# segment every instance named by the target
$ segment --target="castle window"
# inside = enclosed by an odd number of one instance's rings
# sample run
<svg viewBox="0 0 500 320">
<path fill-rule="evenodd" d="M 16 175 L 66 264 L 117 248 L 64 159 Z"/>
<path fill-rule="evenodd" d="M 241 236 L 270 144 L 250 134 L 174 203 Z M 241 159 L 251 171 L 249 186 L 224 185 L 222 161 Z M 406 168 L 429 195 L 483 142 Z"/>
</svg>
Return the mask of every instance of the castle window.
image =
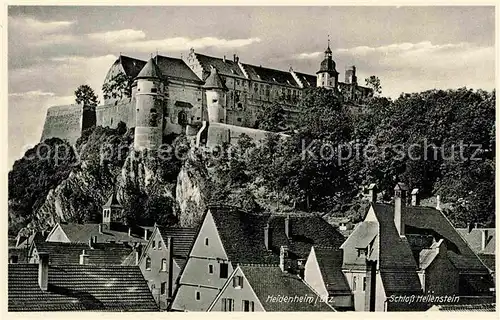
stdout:
<svg viewBox="0 0 500 320">
<path fill-rule="evenodd" d="M 216 99 L 212 99 L 212 103 L 216 103 L 219 101 Z"/>
<path fill-rule="evenodd" d="M 221 263 L 220 266 L 220 278 L 227 279 L 228 275 L 228 264 L 226 263 Z"/>
<path fill-rule="evenodd" d="M 254 302 L 252 301 L 247 300 L 243 300 L 242 311 L 247 312 L 254 312 Z"/>
<path fill-rule="evenodd" d="M 240 110 L 241 109 L 243 108 L 242 103 L 238 103 L 237 106 Z"/>
<path fill-rule="evenodd" d="M 159 251 L 160 250 L 162 249 L 162 241 L 160 240 L 159 239 L 157 247 Z"/>
<path fill-rule="evenodd" d="M 241 118 L 237 118 L 237 121 L 240 122 L 243 120 Z"/>
<path fill-rule="evenodd" d="M 210 264 L 208 266 L 208 272 L 209 274 L 213 274 L 214 270 L 213 271 L 213 266 L 214 265 Z"/>
<path fill-rule="evenodd" d="M 195 298 L 198 302 L 201 298 L 201 293 L 198 291 L 197 290 L 195 294 Z"/>
<path fill-rule="evenodd" d="M 363 277 L 363 286 L 362 291 L 366 291 L 367 282 L 367 278 L 365 277 Z"/>
<path fill-rule="evenodd" d="M 180 111 L 178 114 L 178 116 L 177 123 L 182 126 L 185 126 L 187 123 L 187 116 L 185 112 L 184 111 Z"/>
<path fill-rule="evenodd" d="M 140 88 L 137 88 L 138 93 L 140 90 Z"/>
<path fill-rule="evenodd" d="M 233 277 L 233 287 L 239 289 L 241 289 L 243 286 L 243 277 L 241 276 L 237 276 Z"/>
<path fill-rule="evenodd" d="M 205 246 L 208 246 L 209 244 L 209 239 L 207 238 L 205 238 Z"/>
<path fill-rule="evenodd" d="M 161 271 L 167 271 L 167 261 L 165 258 L 161 260 Z"/>
<path fill-rule="evenodd" d="M 240 85 L 240 80 L 236 80 L 236 84 L 239 85 Z"/>
<path fill-rule="evenodd" d="M 166 282 L 162 282 L 161 285 L 161 294 L 164 295 L 167 293 L 166 286 Z"/>
<path fill-rule="evenodd" d="M 357 276 L 354 276 L 353 279 L 353 292 L 355 292 L 357 288 L 356 289 L 357 285 Z"/>
<path fill-rule="evenodd" d="M 152 248 L 155 249 L 156 249 L 156 241 L 152 241 Z"/>
<path fill-rule="evenodd" d="M 151 270 L 151 261 L 150 257 L 147 257 L 146 260 L 145 265 L 145 269 L 147 270 Z"/>
<path fill-rule="evenodd" d="M 157 88 L 151 88 L 151 93 L 157 93 Z"/>
<path fill-rule="evenodd" d="M 222 298 L 222 311 L 224 311 L 229 312 L 234 311 L 234 299 L 228 298 Z"/>
</svg>

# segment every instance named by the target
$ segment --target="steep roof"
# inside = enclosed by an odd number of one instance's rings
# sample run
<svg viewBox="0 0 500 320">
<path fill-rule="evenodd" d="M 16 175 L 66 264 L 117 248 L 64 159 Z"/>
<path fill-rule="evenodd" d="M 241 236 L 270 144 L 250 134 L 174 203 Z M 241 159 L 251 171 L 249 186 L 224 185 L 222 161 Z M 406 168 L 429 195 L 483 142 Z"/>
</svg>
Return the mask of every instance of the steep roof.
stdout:
<svg viewBox="0 0 500 320">
<path fill-rule="evenodd" d="M 99 233 L 99 224 L 90 224 L 62 223 L 58 223 L 71 242 L 78 243 L 88 243 L 90 237 L 97 236 L 97 242 L 108 242 L 112 241 L 119 242 L 139 242 L 143 243 L 148 242 L 141 237 L 143 236 L 133 232 L 130 237 L 128 234 L 128 227 L 123 225 L 113 224 L 111 229 L 104 229 L 102 233 Z M 141 228 L 140 231 L 144 232 Z"/>
<path fill-rule="evenodd" d="M 111 266 L 102 267 L 83 265 L 49 266 L 48 275 L 48 290 L 45 292 L 41 290 L 38 284 L 38 264 L 8 264 L 8 311 L 15 311 L 138 311 L 157 311 L 156 303 L 141 272 L 139 267 Z"/>
<path fill-rule="evenodd" d="M 313 245 L 318 246 L 339 248 L 345 239 L 339 231 L 331 225 L 323 218 L 316 214 L 295 214 L 291 213 L 289 216 L 290 220 L 289 229 L 290 227 L 290 238 L 287 238 L 285 231 L 285 221 L 288 216 L 281 214 L 272 215 L 269 219 L 269 224 L 272 231 L 272 250 L 279 255 L 280 246 L 284 245 L 288 246 L 288 250 L 292 254 L 290 257 L 294 256 L 299 259 L 306 259 Z M 263 230 L 260 232 L 263 234 Z"/>
<path fill-rule="evenodd" d="M 457 231 L 467 243 L 474 252 L 477 253 L 483 251 L 482 242 L 483 232 L 488 232 L 488 237 L 485 249 L 491 250 L 492 249 L 491 253 L 495 252 L 494 248 L 495 246 L 495 228 L 473 228 L 470 232 L 468 228 L 456 228 Z M 492 245 L 489 247 L 488 249 L 488 245 Z"/>
<path fill-rule="evenodd" d="M 295 73 L 301 81 L 305 88 L 312 87 L 316 87 L 317 81 L 317 77 L 314 75 L 312 75 L 295 71 L 294 70 Z"/>
<path fill-rule="evenodd" d="M 295 80 L 291 73 L 289 72 L 264 67 L 260 66 L 256 66 L 248 64 L 243 64 L 244 67 L 248 75 L 251 80 L 263 81 L 276 84 L 288 86 L 299 87 L 299 84 Z"/>
<path fill-rule="evenodd" d="M 159 55 L 154 58 L 156 63 L 162 74 L 170 78 L 175 78 L 183 80 L 187 80 L 199 83 L 203 82 L 198 77 L 189 67 L 185 62 L 181 59 Z"/>
<path fill-rule="evenodd" d="M 297 311 L 335 311 L 332 307 L 320 300 L 315 292 L 297 276 L 289 273 L 285 273 L 277 266 L 247 265 L 242 265 L 240 268 L 266 311 L 288 312 Z M 273 302 L 267 297 L 300 297 L 308 297 L 312 298 L 313 303 L 303 302 Z"/>
<path fill-rule="evenodd" d="M 139 73 L 136 78 L 138 79 L 141 78 L 154 78 L 159 79 L 163 78 L 162 72 L 161 71 L 156 63 L 153 58 L 150 58 L 146 64 Z"/>
<path fill-rule="evenodd" d="M 316 258 L 325 284 L 327 289 L 330 294 L 350 294 L 351 292 L 350 288 L 344 275 L 342 271 L 343 251 L 337 248 L 314 247 Z"/>
<path fill-rule="evenodd" d="M 247 213 L 235 208 L 211 206 L 209 210 L 213 218 L 226 253 L 233 264 L 240 263 L 279 263 L 279 256 L 265 248 L 264 237 L 264 229 L 269 215 L 264 215 L 251 213 Z"/>
<path fill-rule="evenodd" d="M 223 59 L 219 58 L 196 53 L 196 57 L 197 59 L 205 70 L 211 70 L 211 66 L 215 67 L 221 75 L 245 78 L 245 76 L 239 66 L 237 62 L 229 59 Z"/>
<path fill-rule="evenodd" d="M 220 77 L 216 68 L 212 68 L 210 74 L 205 81 L 205 83 L 203 86 L 204 89 L 218 89 L 227 90 L 227 88 Z"/>
<path fill-rule="evenodd" d="M 159 233 L 166 244 L 168 236 L 173 238 L 173 246 L 174 256 L 183 257 L 187 257 L 196 235 L 196 229 L 192 228 L 166 227 L 158 226 Z"/>
<path fill-rule="evenodd" d="M 38 252 L 44 252 L 49 253 L 49 264 L 54 265 L 75 264 L 79 264 L 81 254 L 84 249 L 89 258 L 89 265 L 121 265 L 134 249 L 129 246 L 124 244 L 104 243 L 94 243 L 91 249 L 88 244 L 78 243 L 41 242 L 35 242 L 34 245 Z"/>
<path fill-rule="evenodd" d="M 115 64 L 121 62 L 121 64 L 124 70 L 126 75 L 132 78 L 135 78 L 143 68 L 146 65 L 146 61 L 122 55 L 116 60 Z"/>
</svg>

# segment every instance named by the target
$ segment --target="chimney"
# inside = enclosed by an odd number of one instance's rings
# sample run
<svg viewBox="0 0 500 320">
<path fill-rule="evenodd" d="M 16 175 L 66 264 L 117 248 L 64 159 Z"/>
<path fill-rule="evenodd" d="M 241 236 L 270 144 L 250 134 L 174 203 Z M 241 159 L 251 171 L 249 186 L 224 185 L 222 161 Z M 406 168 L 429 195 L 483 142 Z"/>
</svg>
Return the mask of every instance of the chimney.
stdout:
<svg viewBox="0 0 500 320">
<path fill-rule="evenodd" d="M 484 250 L 487 244 L 488 244 L 489 236 L 489 231 L 488 229 L 484 229 L 483 231 L 482 229 L 482 235 L 481 250 Z"/>
<path fill-rule="evenodd" d="M 90 237 L 88 242 L 89 246 L 90 249 L 94 249 L 93 246 L 94 242 L 93 241 L 93 237 Z"/>
<path fill-rule="evenodd" d="M 89 256 L 90 255 L 86 254 L 85 250 L 82 250 L 82 254 L 79 256 L 80 258 L 79 264 L 82 265 L 88 265 L 89 261 Z"/>
<path fill-rule="evenodd" d="M 103 234 L 103 225 L 101 222 L 99 225 L 99 234 Z"/>
<path fill-rule="evenodd" d="M 269 223 L 268 222 L 264 228 L 264 240 L 265 246 L 267 250 L 271 250 L 271 245 L 272 245 L 270 229 Z"/>
<path fill-rule="evenodd" d="M 471 223 L 467 223 L 467 232 L 470 233 L 473 229 L 473 224 Z"/>
<path fill-rule="evenodd" d="M 287 272 L 286 266 L 286 262 L 288 257 L 288 247 L 286 246 L 281 246 L 280 249 L 280 256 L 279 265 L 282 272 Z"/>
<path fill-rule="evenodd" d="M 418 188 L 414 188 L 412 191 L 411 196 L 411 206 L 418 206 L 420 205 L 419 190 Z"/>
<path fill-rule="evenodd" d="M 167 291 L 168 289 L 167 295 L 167 299 L 171 299 L 173 295 L 173 285 L 174 281 L 173 276 L 173 258 L 174 254 L 173 247 L 173 238 L 171 237 L 167 237 L 167 243 L 168 249 L 167 247 L 168 257 L 168 276 Z"/>
<path fill-rule="evenodd" d="M 223 61 L 225 64 L 226 60 L 226 55 L 224 55 L 223 57 Z"/>
<path fill-rule="evenodd" d="M 397 183 L 394 189 L 395 190 L 394 201 L 394 220 L 396 228 L 400 236 L 403 236 L 405 231 L 404 228 L 404 223 L 402 217 L 402 211 L 406 204 L 407 200 L 407 195 L 408 187 L 403 183 Z"/>
<path fill-rule="evenodd" d="M 291 236 L 291 228 L 290 217 L 288 214 L 285 219 L 285 233 L 287 238 L 290 238 Z"/>
<path fill-rule="evenodd" d="M 144 240 L 148 240 L 148 230 L 146 229 L 144 229 Z"/>
<path fill-rule="evenodd" d="M 129 227 L 128 230 L 128 236 L 131 237 L 132 236 L 131 227 Z"/>
<path fill-rule="evenodd" d="M 233 54 L 233 60 L 235 63 L 237 58 L 236 54 Z"/>
<path fill-rule="evenodd" d="M 368 196 L 370 203 L 376 203 L 377 199 L 377 190 L 376 185 L 377 184 L 373 183 L 368 186 Z"/>
<path fill-rule="evenodd" d="M 40 252 L 38 253 L 39 261 L 39 262 L 38 282 L 41 290 L 46 291 L 47 291 L 48 287 L 48 280 L 49 258 L 49 254 L 44 252 Z"/>
<path fill-rule="evenodd" d="M 437 210 L 441 210 L 441 206 L 440 195 L 437 195 L 436 198 L 436 208 Z"/>
</svg>

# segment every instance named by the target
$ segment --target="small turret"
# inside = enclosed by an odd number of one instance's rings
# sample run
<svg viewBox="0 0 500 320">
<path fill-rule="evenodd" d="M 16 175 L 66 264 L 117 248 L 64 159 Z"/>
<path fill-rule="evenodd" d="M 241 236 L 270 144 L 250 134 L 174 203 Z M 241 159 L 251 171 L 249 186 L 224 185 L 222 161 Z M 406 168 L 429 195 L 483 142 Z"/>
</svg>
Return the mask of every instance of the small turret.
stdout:
<svg viewBox="0 0 500 320">
<path fill-rule="evenodd" d="M 137 87 L 136 92 L 136 121 L 134 141 L 134 150 L 148 149 L 155 150 L 161 145 L 163 136 L 163 117 L 165 85 L 163 75 L 152 57 L 142 69 L 136 78 Z"/>
<path fill-rule="evenodd" d="M 338 77 L 339 73 L 336 70 L 336 65 L 332 57 L 332 52 L 330 48 L 330 39 L 328 39 L 328 46 L 325 52 L 325 56 L 323 61 L 321 62 L 319 71 L 317 73 L 317 87 L 333 88 L 333 89 L 337 88 L 338 82 Z"/>
<path fill-rule="evenodd" d="M 228 90 L 219 75 L 216 68 L 212 67 L 210 74 L 205 81 L 203 88 L 205 90 L 207 101 L 208 121 L 214 123 L 223 123 L 225 118 L 225 111 L 224 107 L 226 104 L 226 91 Z"/>
<path fill-rule="evenodd" d="M 109 198 L 107 202 L 103 205 L 103 213 L 102 222 L 109 228 L 107 229 L 111 229 L 111 224 L 115 222 L 120 215 L 121 217 L 121 212 L 123 209 L 122 205 L 120 203 L 117 198 L 116 192 L 113 192 L 113 193 Z"/>
</svg>

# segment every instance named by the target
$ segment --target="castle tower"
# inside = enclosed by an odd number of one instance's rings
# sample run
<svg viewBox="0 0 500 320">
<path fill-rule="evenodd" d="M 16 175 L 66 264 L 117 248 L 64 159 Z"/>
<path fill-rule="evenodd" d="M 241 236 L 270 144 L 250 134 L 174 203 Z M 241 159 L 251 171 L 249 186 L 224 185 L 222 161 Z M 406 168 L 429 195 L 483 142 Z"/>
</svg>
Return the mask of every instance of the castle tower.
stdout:
<svg viewBox="0 0 500 320">
<path fill-rule="evenodd" d="M 214 123 L 225 123 L 225 109 L 224 107 L 226 103 L 226 92 L 228 89 L 222 81 L 216 69 L 212 66 L 210 75 L 207 78 L 203 87 L 204 91 L 205 90 L 207 101 L 208 121 Z"/>
<path fill-rule="evenodd" d="M 121 212 L 123 209 L 122 205 L 120 203 L 117 198 L 116 193 L 117 192 L 113 192 L 113 193 L 108 200 L 103 206 L 102 223 L 108 226 L 108 230 L 111 229 L 111 224 L 115 222 L 116 222 L 117 218 L 121 216 Z"/>
<path fill-rule="evenodd" d="M 141 150 L 146 149 L 155 150 L 162 144 L 163 130 L 163 112 L 165 96 L 165 86 L 161 72 L 152 57 L 146 64 L 136 78 L 136 121 L 134 141 L 134 150 Z"/>
<path fill-rule="evenodd" d="M 336 89 L 338 84 L 338 77 L 339 73 L 335 69 L 336 65 L 332 58 L 332 52 L 330 48 L 330 41 L 328 38 L 328 46 L 325 52 L 325 59 L 321 62 L 319 71 L 317 73 L 317 87 L 324 87 L 334 89 Z"/>
</svg>

